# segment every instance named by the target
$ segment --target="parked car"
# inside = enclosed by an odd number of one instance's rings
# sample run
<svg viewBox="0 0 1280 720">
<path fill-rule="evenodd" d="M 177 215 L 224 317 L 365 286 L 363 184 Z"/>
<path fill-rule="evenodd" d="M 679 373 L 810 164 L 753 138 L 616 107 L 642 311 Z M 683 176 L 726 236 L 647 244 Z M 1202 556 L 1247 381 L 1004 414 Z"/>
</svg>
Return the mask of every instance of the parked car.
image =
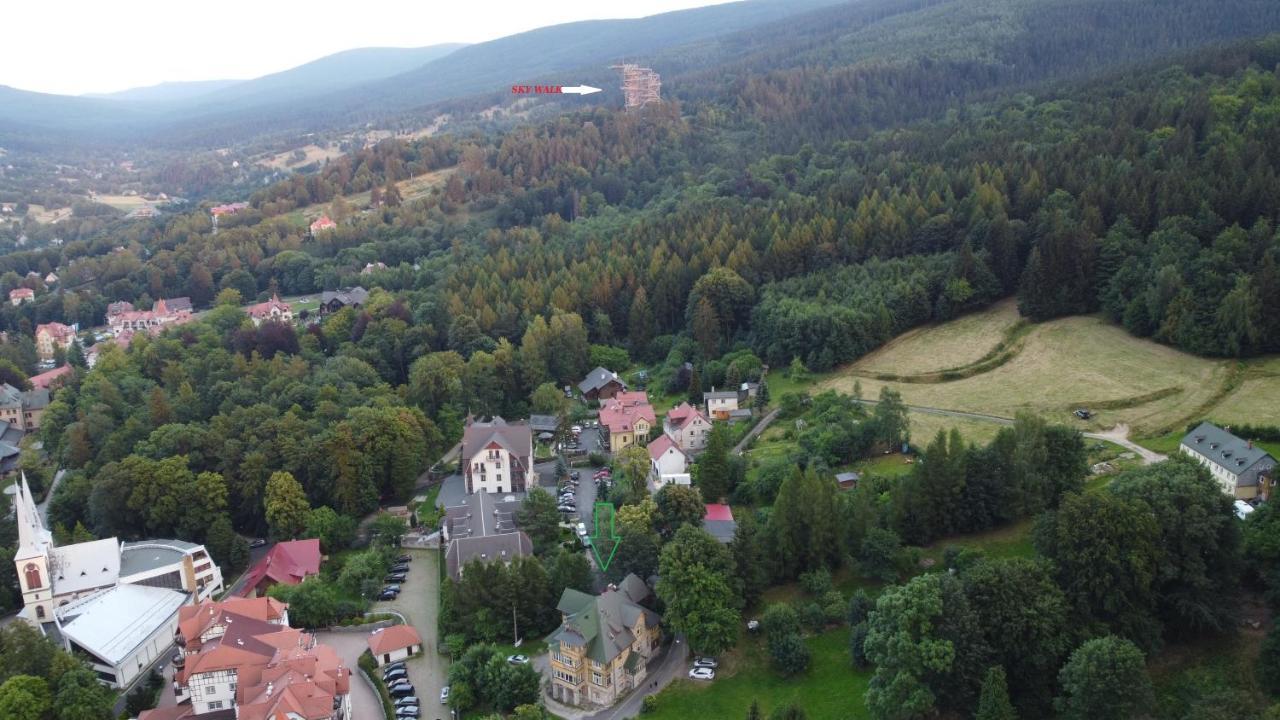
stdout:
<svg viewBox="0 0 1280 720">
<path fill-rule="evenodd" d="M 389 584 L 383 587 L 383 591 L 389 590 L 396 593 L 400 593 L 402 589 L 399 584 Z"/>
<path fill-rule="evenodd" d="M 401 681 L 403 682 L 396 683 L 388 687 L 389 694 L 393 697 L 406 697 L 414 695 L 415 691 L 412 685 L 406 681 Z"/>
<path fill-rule="evenodd" d="M 696 667 L 689 670 L 688 677 L 691 679 L 709 681 L 714 679 L 715 675 L 715 670 L 710 668 L 700 667 Z"/>
<path fill-rule="evenodd" d="M 403 669 L 406 667 L 404 661 L 397 661 L 383 666 L 383 670 L 384 676 L 388 673 L 394 670 L 399 669 Z"/>
<path fill-rule="evenodd" d="M 398 591 L 386 589 L 380 592 L 377 597 L 377 600 L 382 601 L 390 601 L 395 600 L 398 596 Z"/>
<path fill-rule="evenodd" d="M 529 663 L 529 659 L 528 656 L 521 654 L 516 654 L 507 657 L 507 662 L 512 665 L 524 665 Z"/>
<path fill-rule="evenodd" d="M 584 537 L 588 535 L 585 523 L 581 522 L 578 522 L 575 527 L 575 531 L 579 536 Z"/>
<path fill-rule="evenodd" d="M 1081 408 L 1074 411 L 1074 415 L 1078 418 L 1083 420 L 1087 420 L 1091 418 L 1092 414 L 1089 410 L 1084 408 Z"/>
<path fill-rule="evenodd" d="M 583 430 L 582 426 L 578 425 L 574 425 L 570 428 L 573 435 L 577 435 L 581 434 Z"/>
<path fill-rule="evenodd" d="M 384 582 L 389 583 L 401 583 L 405 581 L 407 577 L 407 575 L 403 573 L 393 573 L 395 574 L 390 574 L 384 577 Z"/>
<path fill-rule="evenodd" d="M 698 668 L 707 668 L 714 669 L 718 668 L 718 663 L 714 658 L 704 657 L 699 657 L 693 662 L 693 667 Z"/>
<path fill-rule="evenodd" d="M 412 556 L 408 554 L 402 554 L 397 559 L 397 563 L 407 563 L 412 561 Z"/>
<path fill-rule="evenodd" d="M 396 718 L 416 718 L 420 717 L 420 711 L 418 705 L 407 705 L 396 708 Z"/>
<path fill-rule="evenodd" d="M 262 547 L 266 545 L 266 540 L 261 538 L 254 538 L 249 544 L 250 548 L 257 548 Z"/>
<path fill-rule="evenodd" d="M 442 688 L 440 695 L 440 700 L 441 704 L 447 704 L 450 694 L 450 687 L 447 685 Z"/>
<path fill-rule="evenodd" d="M 409 567 L 407 563 L 397 563 L 390 568 L 389 572 L 394 573 L 398 573 L 402 572 L 406 573 L 409 571 Z"/>
<path fill-rule="evenodd" d="M 580 472 L 575 470 L 570 473 L 570 479 L 576 483 L 580 478 Z"/>
<path fill-rule="evenodd" d="M 394 703 L 396 707 L 400 707 L 412 705 L 420 705 L 419 699 L 415 696 L 407 696 L 397 699 Z"/>
<path fill-rule="evenodd" d="M 384 681 L 390 683 L 394 683 L 400 680 L 407 680 L 407 671 L 402 668 L 384 675 Z"/>
<path fill-rule="evenodd" d="M 1246 501 L 1238 499 L 1234 501 L 1234 512 L 1239 520 L 1243 520 L 1247 519 L 1249 515 L 1255 511 L 1255 508 Z"/>
</svg>

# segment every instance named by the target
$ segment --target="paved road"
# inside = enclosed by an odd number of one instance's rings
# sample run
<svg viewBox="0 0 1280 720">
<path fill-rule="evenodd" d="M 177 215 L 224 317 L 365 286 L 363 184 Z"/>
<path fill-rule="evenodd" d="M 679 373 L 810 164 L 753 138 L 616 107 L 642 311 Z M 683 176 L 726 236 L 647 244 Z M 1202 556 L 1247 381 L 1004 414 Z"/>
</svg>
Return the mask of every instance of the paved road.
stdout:
<svg viewBox="0 0 1280 720">
<path fill-rule="evenodd" d="M 745 450 L 748 444 L 756 437 L 765 431 L 768 427 L 776 418 L 780 411 L 780 408 L 775 408 L 757 423 L 755 427 L 733 448 L 733 455 L 741 455 Z"/>
<path fill-rule="evenodd" d="M 1142 458 L 1144 464 L 1152 464 L 1166 460 L 1167 456 L 1152 451 L 1139 445 L 1128 439 L 1129 429 L 1128 425 L 1120 424 L 1110 430 L 1102 432 L 1083 432 L 1082 435 L 1087 438 L 1111 442 L 1132 451 Z M 987 414 L 911 405 L 905 405 L 907 409 L 914 412 L 1007 425 L 1013 425 L 1015 419 Z M 874 400 L 860 400 L 864 404 L 873 405 L 879 402 Z"/>
<path fill-rule="evenodd" d="M 674 680 L 684 677 L 690 666 L 687 644 L 681 638 L 677 638 L 655 665 L 649 668 L 648 676 L 642 687 L 630 693 L 623 701 L 612 707 L 594 712 L 585 711 L 558 703 L 544 693 L 543 698 L 549 710 L 568 720 L 620 720 L 639 716 L 644 697 L 662 691 Z M 545 677 L 549 671 L 547 656 L 543 654 L 532 659 L 534 666 Z"/>
</svg>

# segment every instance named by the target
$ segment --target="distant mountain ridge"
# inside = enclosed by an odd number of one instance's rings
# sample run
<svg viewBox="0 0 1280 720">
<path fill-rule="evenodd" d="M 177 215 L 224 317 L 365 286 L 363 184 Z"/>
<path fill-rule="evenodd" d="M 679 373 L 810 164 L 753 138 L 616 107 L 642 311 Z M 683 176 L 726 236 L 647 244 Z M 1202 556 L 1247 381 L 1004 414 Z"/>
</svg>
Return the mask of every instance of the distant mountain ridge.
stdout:
<svg viewBox="0 0 1280 720">
<path fill-rule="evenodd" d="M 78 97 L 136 102 L 159 103 L 181 101 L 205 95 L 247 81 L 231 79 L 220 80 L 164 82 L 153 85 L 137 87 L 108 93 L 87 93 Z"/>
</svg>

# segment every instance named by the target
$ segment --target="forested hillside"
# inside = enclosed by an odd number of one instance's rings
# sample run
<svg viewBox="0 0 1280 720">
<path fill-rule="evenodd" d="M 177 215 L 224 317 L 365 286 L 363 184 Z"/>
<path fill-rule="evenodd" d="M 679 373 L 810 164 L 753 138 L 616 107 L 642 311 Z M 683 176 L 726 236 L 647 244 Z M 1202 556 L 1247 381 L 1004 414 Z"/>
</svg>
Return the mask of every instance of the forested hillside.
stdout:
<svg viewBox="0 0 1280 720">
<path fill-rule="evenodd" d="M 33 324 L 54 320 L 99 325 L 107 302 L 188 295 L 200 309 L 218 305 L 201 321 L 115 351 L 58 393 L 41 432 L 47 451 L 73 473 L 53 502 L 56 521 L 104 535 L 220 534 L 210 545 L 225 558 L 231 526 L 244 533 L 267 530 L 264 495 L 272 473 L 289 471 L 313 505 L 360 517 L 380 500 L 403 500 L 415 477 L 457 437 L 466 412 L 519 416 L 537 409 L 593 365 L 593 354 L 624 352 L 681 392 L 690 381 L 675 370 L 690 361 L 705 388 L 794 361 L 822 370 L 857 358 L 906 328 L 963 313 L 1014 293 L 1032 319 L 1103 310 L 1132 332 L 1206 355 L 1243 355 L 1280 349 L 1280 277 L 1276 276 L 1280 145 L 1280 40 L 1273 37 L 1151 60 L 1152 56 L 1280 26 L 1280 8 L 1265 2 L 1067 2 L 995 0 L 979 3 L 867 2 L 819 11 L 772 38 L 747 30 L 733 46 L 695 45 L 721 65 L 676 72 L 670 101 L 632 113 L 597 106 L 509 129 L 384 142 L 252 193 L 251 208 L 212 227 L 207 209 L 129 222 L 86 210 L 58 228 L 63 246 L 0 255 L 0 290 L 34 285 L 36 302 L 0 308 L 0 328 L 13 334 L 0 353 L 29 373 Z M 379 288 L 368 306 L 305 328 L 251 327 L 235 305 L 274 293 L 301 294 L 355 284 Z M 438 172 L 442 187 L 406 201 L 397 183 Z M 170 512 L 194 486 L 227 500 L 188 512 Z M 313 237 L 306 225 L 323 212 L 339 224 Z M 56 291 L 26 273 L 56 270 L 62 279 Z"/>
</svg>

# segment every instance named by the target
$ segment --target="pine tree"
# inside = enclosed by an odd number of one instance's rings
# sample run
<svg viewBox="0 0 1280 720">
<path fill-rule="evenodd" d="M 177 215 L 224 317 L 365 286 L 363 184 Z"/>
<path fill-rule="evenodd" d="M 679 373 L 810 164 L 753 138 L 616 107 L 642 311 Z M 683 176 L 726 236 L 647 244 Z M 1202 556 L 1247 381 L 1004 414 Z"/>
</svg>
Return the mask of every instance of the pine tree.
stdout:
<svg viewBox="0 0 1280 720">
<path fill-rule="evenodd" d="M 753 700 L 746 717 L 746 720 L 763 720 L 763 716 L 757 700 Z"/>
<path fill-rule="evenodd" d="M 1005 671 L 1002 666 L 994 666 L 988 670 L 983 682 L 975 720 L 1018 720 L 1017 714 L 1010 702 Z"/>
</svg>

